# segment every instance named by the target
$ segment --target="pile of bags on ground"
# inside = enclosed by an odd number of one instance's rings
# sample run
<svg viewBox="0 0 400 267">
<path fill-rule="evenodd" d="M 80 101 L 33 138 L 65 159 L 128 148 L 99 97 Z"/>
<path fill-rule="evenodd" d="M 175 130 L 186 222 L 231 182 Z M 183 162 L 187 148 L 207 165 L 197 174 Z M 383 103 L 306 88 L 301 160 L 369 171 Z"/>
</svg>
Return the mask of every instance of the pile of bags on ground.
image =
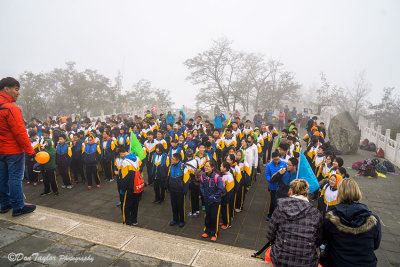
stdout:
<svg viewBox="0 0 400 267">
<path fill-rule="evenodd" d="M 386 160 L 381 163 L 378 159 L 364 159 L 366 160 L 358 161 L 353 163 L 352 167 L 354 170 L 358 170 L 358 174 L 361 175 L 366 176 L 377 177 L 379 173 L 382 174 L 391 173 L 395 173 L 395 168 L 393 164 L 389 161 Z"/>
<path fill-rule="evenodd" d="M 371 142 L 366 138 L 361 142 L 360 149 L 369 151 L 374 152 L 376 152 L 376 154 L 375 156 L 380 158 L 384 158 L 384 150 L 381 148 L 380 148 L 377 150 L 375 143 Z"/>
</svg>

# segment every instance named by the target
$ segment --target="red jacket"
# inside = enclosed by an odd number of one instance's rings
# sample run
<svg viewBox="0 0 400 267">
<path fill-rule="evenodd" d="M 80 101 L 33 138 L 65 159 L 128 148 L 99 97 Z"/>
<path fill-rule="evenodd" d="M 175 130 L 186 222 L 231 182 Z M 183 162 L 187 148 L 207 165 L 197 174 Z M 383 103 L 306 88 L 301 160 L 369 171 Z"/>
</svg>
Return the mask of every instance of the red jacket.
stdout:
<svg viewBox="0 0 400 267">
<path fill-rule="evenodd" d="M 11 96 L 4 92 L 0 92 L 0 154 L 5 154 L 9 155 L 13 154 L 17 154 L 25 152 L 29 155 L 35 154 L 35 152 L 31 145 L 25 126 L 21 112 L 20 108 L 13 104 L 14 100 Z"/>
</svg>

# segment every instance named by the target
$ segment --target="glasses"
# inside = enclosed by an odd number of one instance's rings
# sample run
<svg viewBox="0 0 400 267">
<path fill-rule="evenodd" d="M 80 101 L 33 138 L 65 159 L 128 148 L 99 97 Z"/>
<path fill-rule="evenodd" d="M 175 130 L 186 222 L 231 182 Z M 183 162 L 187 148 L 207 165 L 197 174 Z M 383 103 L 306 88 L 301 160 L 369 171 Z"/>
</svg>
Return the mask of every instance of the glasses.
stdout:
<svg viewBox="0 0 400 267">
<path fill-rule="evenodd" d="M 291 164 L 287 164 L 287 166 L 294 166 Z"/>
</svg>

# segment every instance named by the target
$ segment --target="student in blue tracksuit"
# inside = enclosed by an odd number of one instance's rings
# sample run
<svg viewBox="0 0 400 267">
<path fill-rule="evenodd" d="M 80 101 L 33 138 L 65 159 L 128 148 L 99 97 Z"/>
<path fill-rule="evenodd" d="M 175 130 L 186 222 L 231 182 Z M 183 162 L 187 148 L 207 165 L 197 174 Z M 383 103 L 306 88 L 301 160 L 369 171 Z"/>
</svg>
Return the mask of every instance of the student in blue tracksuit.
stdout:
<svg viewBox="0 0 400 267">
<path fill-rule="evenodd" d="M 164 152 L 164 148 L 162 144 L 157 144 L 155 148 L 155 152 L 152 157 L 152 175 L 154 183 L 155 199 L 152 203 L 157 203 L 161 204 L 165 198 L 165 187 L 166 179 L 168 174 L 169 160 L 168 155 Z"/>
<path fill-rule="evenodd" d="M 281 169 L 283 169 L 287 168 L 287 166 L 285 162 L 281 160 L 279 152 L 276 151 L 272 153 L 272 161 L 266 165 L 265 175 L 266 179 L 269 183 L 268 191 L 270 192 L 270 201 L 269 205 L 268 214 L 265 221 L 269 221 L 276 207 L 276 192 L 278 187 L 278 183 L 275 183 L 271 182 L 272 177 L 278 173 Z"/>
<path fill-rule="evenodd" d="M 60 135 L 59 138 L 58 143 L 56 147 L 56 162 L 58 169 L 59 172 L 62 178 L 63 182 L 62 188 L 66 188 L 71 189 L 72 187 L 72 183 L 70 173 L 70 159 L 72 155 L 72 153 L 71 149 L 66 143 L 66 136 L 64 135 Z"/>
<path fill-rule="evenodd" d="M 99 145 L 95 143 L 93 135 L 89 135 L 88 138 L 88 142 L 86 145 L 82 146 L 82 157 L 86 167 L 86 176 L 88 184 L 88 189 L 91 190 L 92 188 L 92 176 L 94 180 L 97 188 L 100 188 L 101 181 L 99 176 L 97 164 L 100 159 L 101 155 L 101 151 Z"/>
<path fill-rule="evenodd" d="M 290 183 L 297 178 L 297 170 L 298 160 L 294 157 L 293 157 L 289 159 L 287 163 L 286 162 L 287 167 L 280 170 L 274 175 L 271 178 L 271 183 L 278 183 L 276 194 L 276 199 L 287 197 L 289 196 L 288 193 L 290 187 Z"/>
<path fill-rule="evenodd" d="M 76 183 L 80 182 L 78 180 L 78 176 L 82 177 L 81 178 L 81 182 L 84 183 L 85 179 L 83 167 L 82 150 L 82 142 L 79 138 L 79 134 L 75 133 L 73 136 L 73 140 L 70 144 L 72 153 L 70 167 L 73 173 L 74 177 L 74 182 Z"/>
<path fill-rule="evenodd" d="M 104 180 L 109 182 L 113 181 L 113 163 L 115 155 L 115 140 L 109 136 L 111 135 L 110 131 L 107 130 L 103 132 L 103 138 L 101 141 L 101 161 L 105 175 L 105 176 Z M 126 148 L 126 144 L 122 144 L 119 146 L 123 146 Z"/>
<path fill-rule="evenodd" d="M 206 212 L 204 232 L 202 236 L 204 239 L 211 235 L 211 241 L 215 241 L 217 240 L 219 220 L 221 204 L 222 195 L 226 193 L 224 182 L 223 182 L 221 177 L 216 173 L 216 165 L 215 161 L 207 161 L 204 166 L 205 170 L 202 175 L 200 181 L 200 190 L 204 198 L 206 206 Z"/>
<path fill-rule="evenodd" d="M 167 180 L 167 188 L 170 193 L 171 203 L 173 216 L 173 220 L 170 222 L 170 226 L 173 226 L 179 223 L 179 227 L 184 227 L 185 223 L 185 210 L 184 212 L 185 204 L 185 196 L 188 190 L 189 182 L 188 184 L 189 179 L 184 177 L 184 175 L 181 164 L 182 159 L 180 153 L 175 153 L 172 157 Z"/>
</svg>

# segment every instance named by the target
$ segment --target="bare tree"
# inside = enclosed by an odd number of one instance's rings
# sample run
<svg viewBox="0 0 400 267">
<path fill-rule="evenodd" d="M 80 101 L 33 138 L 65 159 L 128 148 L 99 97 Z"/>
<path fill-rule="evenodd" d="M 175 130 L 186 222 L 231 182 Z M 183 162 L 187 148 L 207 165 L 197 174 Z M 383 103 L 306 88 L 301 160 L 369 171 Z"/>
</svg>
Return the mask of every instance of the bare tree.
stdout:
<svg viewBox="0 0 400 267">
<path fill-rule="evenodd" d="M 150 81 L 142 79 L 140 80 L 132 86 L 132 91 L 129 91 L 124 97 L 125 99 L 130 105 L 134 111 L 139 112 L 144 110 L 142 109 L 150 109 L 155 105 L 159 110 L 164 111 L 170 108 L 173 104 L 170 94 L 170 90 L 161 89 L 152 87 L 152 85 Z"/>
<path fill-rule="evenodd" d="M 214 41 L 211 48 L 199 54 L 193 58 L 187 60 L 183 63 L 191 72 L 187 79 L 191 81 L 195 85 L 203 85 L 196 97 L 197 103 L 206 106 L 213 106 L 217 104 L 231 111 L 234 105 L 232 102 L 232 85 L 234 81 L 240 56 L 232 50 L 231 45 L 232 42 L 224 38 Z"/>
<path fill-rule="evenodd" d="M 356 76 L 353 87 L 352 89 L 348 90 L 348 92 L 351 98 L 352 102 L 352 115 L 357 122 L 359 114 L 362 109 L 366 107 L 367 101 L 368 96 L 371 90 L 371 86 L 366 80 L 365 75 L 365 71 L 362 71 Z"/>
</svg>

